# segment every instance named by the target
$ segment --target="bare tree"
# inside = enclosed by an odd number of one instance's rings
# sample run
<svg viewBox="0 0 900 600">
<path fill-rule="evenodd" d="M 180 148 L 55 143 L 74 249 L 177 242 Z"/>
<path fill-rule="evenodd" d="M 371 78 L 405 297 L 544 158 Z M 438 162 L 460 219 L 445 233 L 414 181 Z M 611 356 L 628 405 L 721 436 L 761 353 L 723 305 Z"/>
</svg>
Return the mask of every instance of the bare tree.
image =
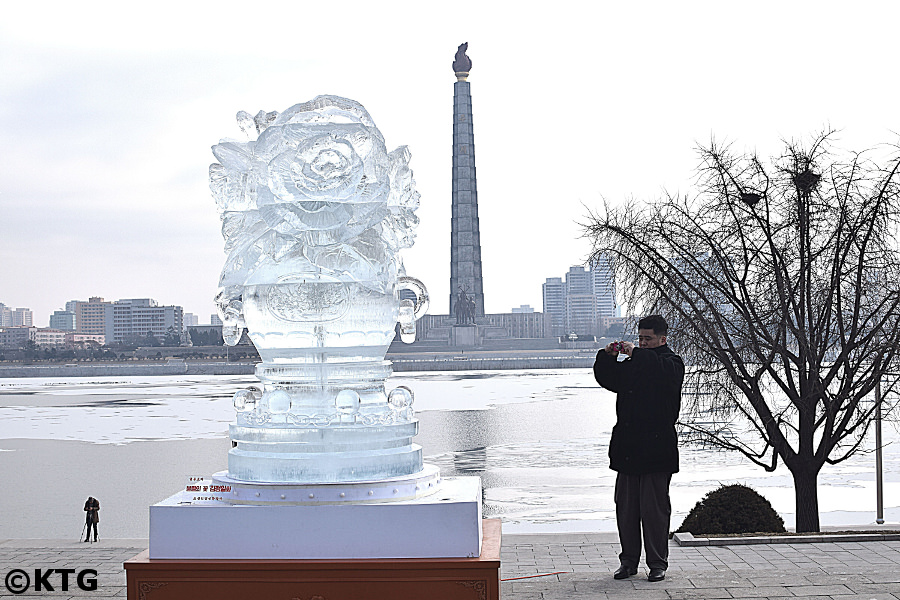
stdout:
<svg viewBox="0 0 900 600">
<path fill-rule="evenodd" d="M 769 472 L 776 469 L 779 457 L 792 474 L 795 488 L 797 531 L 819 531 L 817 476 L 824 465 L 841 462 L 861 449 L 875 408 L 872 391 L 879 380 L 891 399 L 897 383 L 896 365 L 900 334 L 900 256 L 896 238 L 900 200 L 900 157 L 895 146 L 880 166 L 864 153 L 840 153 L 829 143 L 833 132 L 825 132 L 807 144 L 787 143 L 784 155 L 765 164 L 754 155 L 740 155 L 714 144 L 702 149 L 697 195 L 691 197 L 670 195 L 649 203 L 630 202 L 618 207 L 607 205 L 588 215 L 584 231 L 594 244 L 593 256 L 609 252 L 615 259 L 616 276 L 630 309 L 664 315 L 672 322 L 673 342 L 689 366 L 681 425 L 688 437 L 740 453 Z"/>
</svg>

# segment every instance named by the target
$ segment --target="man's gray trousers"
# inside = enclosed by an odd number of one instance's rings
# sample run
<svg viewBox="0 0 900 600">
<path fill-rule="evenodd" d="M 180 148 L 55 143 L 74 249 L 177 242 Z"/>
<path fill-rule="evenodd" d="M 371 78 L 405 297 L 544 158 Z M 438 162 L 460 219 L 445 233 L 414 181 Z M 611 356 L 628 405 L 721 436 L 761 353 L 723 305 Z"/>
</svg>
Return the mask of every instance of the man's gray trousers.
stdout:
<svg viewBox="0 0 900 600">
<path fill-rule="evenodd" d="M 668 569 L 668 539 L 671 511 L 669 488 L 672 474 L 668 473 L 656 473 L 637 475 L 619 473 L 616 480 L 615 491 L 616 514 L 619 537 L 622 551 L 619 556 L 621 564 L 628 567 L 637 568 L 641 554 L 642 528 L 644 548 L 646 553 L 646 563 L 649 568 Z"/>
</svg>

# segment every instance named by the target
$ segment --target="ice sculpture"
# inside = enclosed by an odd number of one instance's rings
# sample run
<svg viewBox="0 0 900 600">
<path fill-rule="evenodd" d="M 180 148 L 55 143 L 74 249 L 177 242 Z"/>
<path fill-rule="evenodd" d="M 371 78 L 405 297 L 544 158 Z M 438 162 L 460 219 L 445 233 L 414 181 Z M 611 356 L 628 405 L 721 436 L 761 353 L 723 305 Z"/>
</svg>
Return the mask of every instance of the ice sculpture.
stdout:
<svg viewBox="0 0 900 600">
<path fill-rule="evenodd" d="M 227 255 L 216 302 L 226 344 L 237 344 L 245 326 L 262 359 L 255 372 L 263 385 L 236 392 L 233 399 L 238 418 L 229 431 L 235 445 L 229 453 L 228 477 L 249 482 L 314 483 L 369 481 L 415 474 L 423 469 L 421 447 L 411 442 L 417 431 L 412 391 L 401 386 L 385 394 L 385 380 L 392 371 L 384 357 L 399 321 L 403 341 L 415 340 L 415 320 L 427 311 L 427 293 L 420 281 L 406 276 L 398 251 L 413 245 L 419 199 L 405 146 L 388 153 L 383 138 L 367 111 L 356 101 L 334 96 L 320 96 L 281 112 L 238 113 L 237 118 L 246 140 L 223 140 L 212 148 L 217 161 L 210 166 L 210 186 L 220 211 Z M 402 287 L 415 291 L 416 301 L 398 299 Z"/>
</svg>

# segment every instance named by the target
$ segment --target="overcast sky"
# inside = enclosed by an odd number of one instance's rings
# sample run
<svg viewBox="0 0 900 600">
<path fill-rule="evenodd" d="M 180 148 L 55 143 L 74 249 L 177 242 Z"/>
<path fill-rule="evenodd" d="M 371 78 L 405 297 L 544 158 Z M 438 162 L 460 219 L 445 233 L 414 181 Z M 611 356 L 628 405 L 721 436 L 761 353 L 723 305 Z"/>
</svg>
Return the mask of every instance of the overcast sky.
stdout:
<svg viewBox="0 0 900 600">
<path fill-rule="evenodd" d="M 897 2 L 429 2 L 291 2 L 6 2 L 0 23 L 0 303 L 33 308 L 36 325 L 46 326 L 50 313 L 72 299 L 152 297 L 164 304 L 176 304 L 208 321 L 224 256 L 218 216 L 206 182 L 211 146 L 226 137 L 238 137 L 235 112 L 280 111 L 323 93 L 359 100 L 372 115 L 390 148 L 408 144 L 422 202 L 417 244 L 403 254 L 409 274 L 423 279 L 432 294 L 432 313 L 448 311 L 453 60 L 458 43 L 469 42 L 486 311 L 505 312 L 525 302 L 541 310 L 541 283 L 584 261 L 590 248 L 576 223 L 603 200 L 648 199 L 667 191 L 691 192 L 698 145 L 714 137 L 768 156 L 778 151 L 782 139 L 805 139 L 829 125 L 841 130 L 839 144 L 852 150 L 897 141 L 900 125 L 897 41 L 900 6 Z"/>
</svg>

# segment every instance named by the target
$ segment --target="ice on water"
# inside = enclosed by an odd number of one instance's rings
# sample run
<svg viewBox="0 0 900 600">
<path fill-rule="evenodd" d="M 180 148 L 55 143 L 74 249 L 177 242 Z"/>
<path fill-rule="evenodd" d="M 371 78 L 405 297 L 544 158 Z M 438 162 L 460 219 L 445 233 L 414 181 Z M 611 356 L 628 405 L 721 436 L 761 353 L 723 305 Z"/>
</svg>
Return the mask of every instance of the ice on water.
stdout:
<svg viewBox="0 0 900 600">
<path fill-rule="evenodd" d="M 280 112 L 237 113 L 237 122 L 245 140 L 226 139 L 211 148 L 217 161 L 210 166 L 210 187 L 220 212 L 227 256 L 216 301 L 227 345 L 237 344 L 245 328 L 264 362 L 256 369 L 263 386 L 235 393 L 237 419 L 230 432 L 237 445 L 229 455 L 229 475 L 250 481 L 323 482 L 377 479 L 421 471 L 421 449 L 410 441 L 415 433 L 412 390 L 404 389 L 386 394 L 385 383 L 391 369 L 383 359 L 399 321 L 403 342 L 415 340 L 415 320 L 427 311 L 427 291 L 420 281 L 405 275 L 399 251 L 414 244 L 419 200 L 405 145 L 388 152 L 383 136 L 362 104 L 336 96 L 320 96 Z M 417 302 L 398 299 L 401 287 L 415 291 Z"/>
</svg>

